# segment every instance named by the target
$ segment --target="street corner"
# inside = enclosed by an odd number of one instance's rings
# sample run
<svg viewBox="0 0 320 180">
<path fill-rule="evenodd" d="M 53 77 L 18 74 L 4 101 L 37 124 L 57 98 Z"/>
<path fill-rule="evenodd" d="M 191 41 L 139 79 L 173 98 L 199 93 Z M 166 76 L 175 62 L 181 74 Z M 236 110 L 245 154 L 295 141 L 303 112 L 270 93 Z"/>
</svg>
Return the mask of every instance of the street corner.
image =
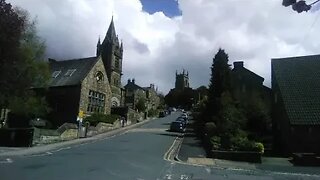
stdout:
<svg viewBox="0 0 320 180">
<path fill-rule="evenodd" d="M 188 157 L 187 162 L 189 164 L 199 165 L 210 166 L 216 165 L 215 161 L 213 160 L 215 159 L 208 158 L 204 158 L 192 157 Z"/>
</svg>

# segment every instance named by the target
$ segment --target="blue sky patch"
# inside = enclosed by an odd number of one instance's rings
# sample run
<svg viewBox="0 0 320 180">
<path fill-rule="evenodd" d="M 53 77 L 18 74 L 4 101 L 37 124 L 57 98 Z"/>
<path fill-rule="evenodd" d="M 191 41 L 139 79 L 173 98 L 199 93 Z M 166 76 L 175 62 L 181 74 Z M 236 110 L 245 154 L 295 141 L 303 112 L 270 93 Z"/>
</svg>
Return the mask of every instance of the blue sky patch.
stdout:
<svg viewBox="0 0 320 180">
<path fill-rule="evenodd" d="M 178 6 L 178 4 L 177 0 L 140 0 L 143 6 L 143 9 L 144 11 L 150 13 L 148 14 L 152 14 L 156 12 L 162 11 L 166 16 L 172 18 L 170 17 L 180 16 L 181 14 L 181 12 Z"/>
</svg>

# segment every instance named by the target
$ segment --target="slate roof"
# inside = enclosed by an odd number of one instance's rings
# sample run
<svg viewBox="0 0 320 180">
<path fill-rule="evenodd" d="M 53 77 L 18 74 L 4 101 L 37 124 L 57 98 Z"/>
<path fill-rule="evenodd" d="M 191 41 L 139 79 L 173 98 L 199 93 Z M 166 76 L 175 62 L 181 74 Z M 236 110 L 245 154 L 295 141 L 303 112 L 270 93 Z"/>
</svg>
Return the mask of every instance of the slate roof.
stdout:
<svg viewBox="0 0 320 180">
<path fill-rule="evenodd" d="M 291 125 L 320 125 L 320 55 L 313 55 L 311 56 L 307 56 L 295 57 L 272 59 L 272 70 L 273 78 L 277 83 L 279 87 L 281 96 Z"/>
<path fill-rule="evenodd" d="M 55 77 L 51 77 L 50 83 L 50 87 L 68 86 L 81 84 L 81 82 L 87 75 L 92 68 L 94 66 L 98 59 L 97 57 L 90 57 L 88 58 L 76 59 L 59 61 L 51 59 L 49 59 L 49 63 L 50 67 L 51 73 L 52 76 L 55 71 L 62 71 L 59 75 Z M 66 74 L 70 69 L 75 69 L 71 76 L 66 76 Z"/>
<path fill-rule="evenodd" d="M 239 72 L 244 74 L 249 77 L 253 77 L 258 79 L 263 82 L 264 80 L 264 78 L 255 73 L 244 67 L 240 67 L 242 68 L 233 68 L 232 71 L 234 73 L 239 73 Z"/>
<path fill-rule="evenodd" d="M 140 89 L 144 91 L 145 91 L 145 89 L 134 83 L 129 83 L 123 87 L 126 89 L 133 90 L 135 90 Z"/>
</svg>

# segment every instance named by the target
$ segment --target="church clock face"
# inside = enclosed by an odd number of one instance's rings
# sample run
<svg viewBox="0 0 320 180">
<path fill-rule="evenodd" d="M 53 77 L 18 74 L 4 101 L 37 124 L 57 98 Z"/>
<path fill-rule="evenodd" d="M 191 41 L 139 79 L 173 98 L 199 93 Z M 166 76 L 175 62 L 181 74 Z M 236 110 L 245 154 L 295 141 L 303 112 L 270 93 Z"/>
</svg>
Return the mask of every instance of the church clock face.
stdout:
<svg viewBox="0 0 320 180">
<path fill-rule="evenodd" d="M 99 71 L 99 72 L 96 73 L 95 77 L 96 81 L 100 83 L 101 82 L 103 81 L 103 73 Z"/>
</svg>

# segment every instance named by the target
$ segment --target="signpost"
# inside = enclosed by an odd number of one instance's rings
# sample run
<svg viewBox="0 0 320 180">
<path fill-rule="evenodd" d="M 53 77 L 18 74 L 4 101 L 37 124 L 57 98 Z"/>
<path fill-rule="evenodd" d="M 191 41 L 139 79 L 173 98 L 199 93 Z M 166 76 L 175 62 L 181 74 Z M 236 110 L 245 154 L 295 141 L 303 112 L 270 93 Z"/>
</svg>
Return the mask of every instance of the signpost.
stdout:
<svg viewBox="0 0 320 180">
<path fill-rule="evenodd" d="M 78 114 L 77 120 L 79 124 L 78 125 L 78 138 L 80 138 L 80 132 L 82 127 L 82 123 L 84 115 L 84 113 L 81 109 Z"/>
</svg>

